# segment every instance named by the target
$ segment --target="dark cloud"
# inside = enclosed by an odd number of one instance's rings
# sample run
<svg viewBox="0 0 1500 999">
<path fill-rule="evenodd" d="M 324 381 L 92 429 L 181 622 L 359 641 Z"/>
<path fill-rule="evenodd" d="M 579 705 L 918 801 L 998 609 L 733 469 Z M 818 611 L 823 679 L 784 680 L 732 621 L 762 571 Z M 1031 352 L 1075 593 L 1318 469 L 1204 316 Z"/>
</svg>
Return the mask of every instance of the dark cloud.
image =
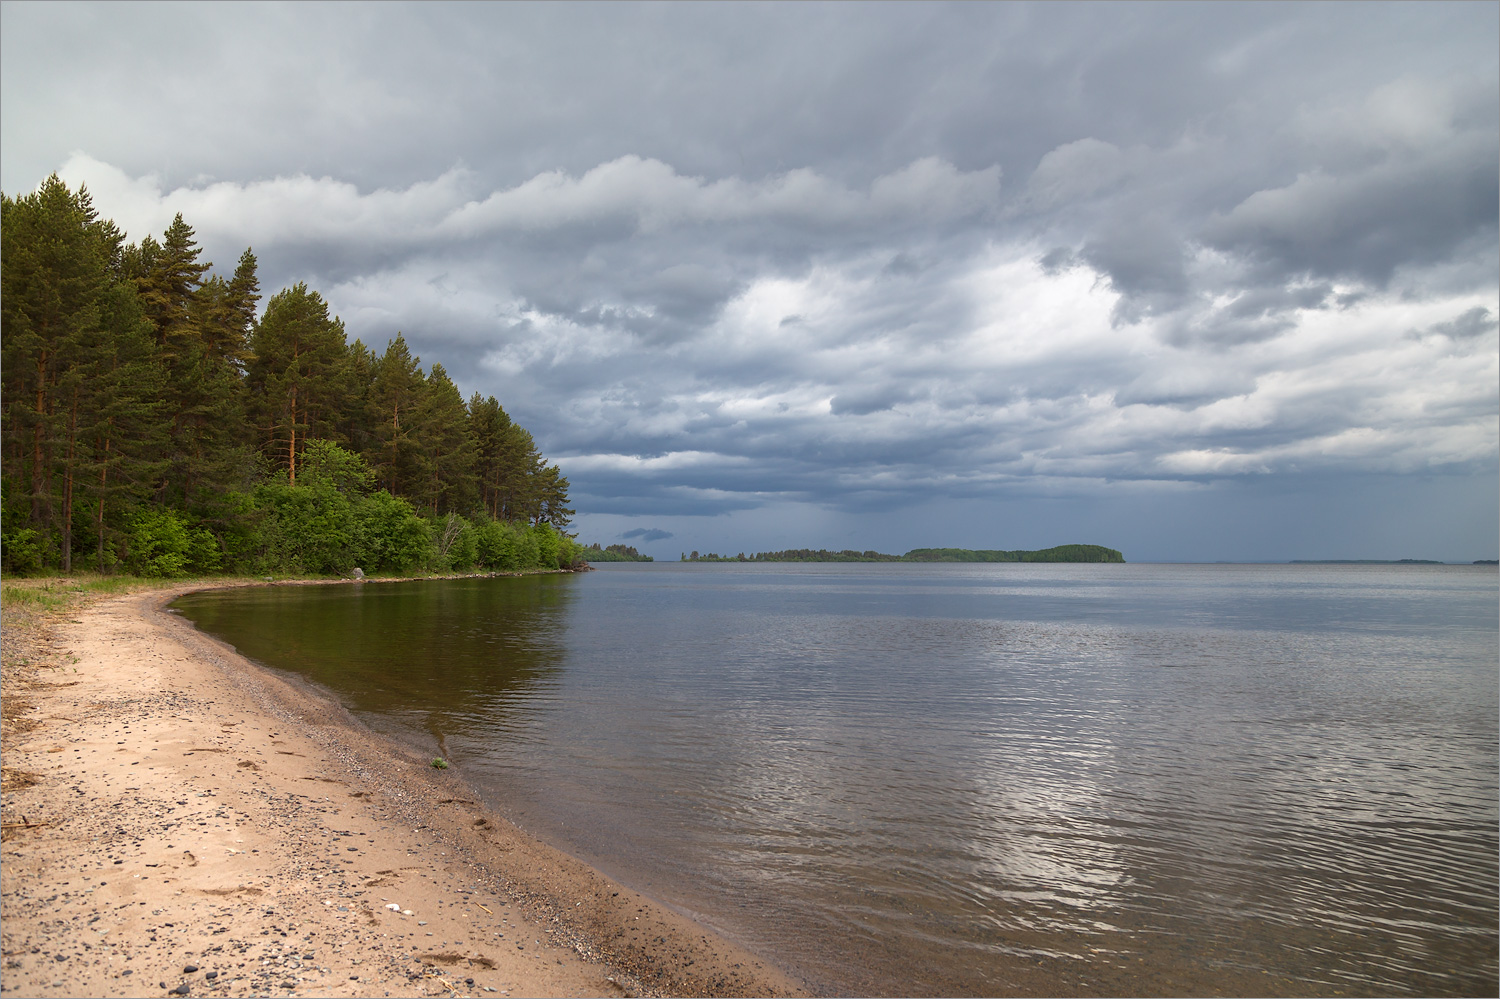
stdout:
<svg viewBox="0 0 1500 999">
<path fill-rule="evenodd" d="M 645 543 L 649 543 L 672 538 L 675 535 L 671 532 L 658 529 L 636 528 L 624 532 L 618 536 L 628 540 L 638 539 Z"/>
<path fill-rule="evenodd" d="M 1430 329 L 1432 333 L 1458 340 L 1471 340 L 1495 331 L 1497 327 L 1497 318 L 1487 307 L 1477 306 L 1466 311 L 1452 320 L 1435 324 Z"/>
<path fill-rule="evenodd" d="M 1398 268 L 1444 260 L 1477 235 L 1493 241 L 1500 212 L 1500 177 L 1490 133 L 1439 151 L 1440 155 L 1420 156 L 1387 163 L 1347 176 L 1312 171 L 1281 187 L 1259 191 L 1205 226 L 1204 233 L 1209 246 L 1245 255 L 1282 278 L 1304 275 L 1360 280 L 1383 287 Z"/>
</svg>

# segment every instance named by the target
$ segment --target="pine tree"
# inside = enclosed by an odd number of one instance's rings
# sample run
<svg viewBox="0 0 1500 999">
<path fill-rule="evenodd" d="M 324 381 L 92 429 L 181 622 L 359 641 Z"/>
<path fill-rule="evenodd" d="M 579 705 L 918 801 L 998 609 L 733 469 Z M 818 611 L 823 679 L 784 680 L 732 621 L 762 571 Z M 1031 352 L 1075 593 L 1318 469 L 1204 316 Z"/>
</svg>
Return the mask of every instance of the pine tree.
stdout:
<svg viewBox="0 0 1500 999">
<path fill-rule="evenodd" d="M 531 434 L 512 420 L 493 396 L 483 399 L 475 392 L 468 405 L 470 431 L 476 447 L 475 476 L 482 504 L 492 519 L 510 521 L 536 521 L 542 517 L 542 494 L 540 477 L 545 467 Z M 558 506 L 560 512 L 566 502 L 566 480 L 562 481 L 563 497 Z"/>
<path fill-rule="evenodd" d="M 334 439 L 344 442 L 350 450 L 362 455 L 373 450 L 375 438 L 372 427 L 369 397 L 379 359 L 361 340 L 356 339 L 347 348 L 339 376 L 343 389 L 343 406 L 336 418 Z"/>
<path fill-rule="evenodd" d="M 540 500 L 540 519 L 548 522 L 560 529 L 568 526 L 576 511 L 567 506 L 569 482 L 561 473 L 560 467 L 554 464 L 543 469 L 538 477 L 537 488 Z"/>
<path fill-rule="evenodd" d="M 538 479 L 545 464 L 530 432 L 512 421 L 502 435 L 500 446 L 500 482 L 499 515 L 503 520 L 537 522 L 541 517 L 541 498 Z"/>
<path fill-rule="evenodd" d="M 216 275 L 209 278 L 195 295 L 192 303 L 193 319 L 209 357 L 240 371 L 246 367 L 250 353 L 250 340 L 256 314 L 256 305 L 260 298 L 255 255 L 248 249 L 242 254 L 233 278 L 227 281 Z"/>
<path fill-rule="evenodd" d="M 510 419 L 493 395 L 484 400 L 476 391 L 468 402 L 468 420 L 471 437 L 475 443 L 476 453 L 475 473 L 481 505 L 492 519 L 500 519 L 500 504 L 503 476 L 502 454 L 505 433 L 510 425 Z"/>
<path fill-rule="evenodd" d="M 423 477 L 418 463 L 417 416 L 426 386 L 419 359 L 412 356 L 402 334 L 398 332 L 376 364 L 367 397 L 368 423 L 371 439 L 364 455 L 377 476 L 377 481 L 394 496 L 411 498 L 418 490 Z"/>
<path fill-rule="evenodd" d="M 132 283 L 116 281 L 100 304 L 109 334 L 92 348 L 87 377 L 92 393 L 86 436 L 88 448 L 80 469 L 88 498 L 94 558 L 98 572 L 107 570 L 112 562 L 108 553 L 110 539 L 120 531 L 130 505 L 151 493 L 166 465 L 160 458 L 165 441 L 161 396 L 167 375 L 159 360 L 150 325 L 142 316 Z"/>
<path fill-rule="evenodd" d="M 3 241 L 3 386 L 7 492 L 27 497 L 31 525 L 56 537 L 55 559 L 65 572 L 72 569 L 75 515 L 109 486 L 107 470 L 95 488 L 95 469 L 128 464 L 133 475 L 146 466 L 137 441 L 108 457 L 100 457 L 101 430 L 113 420 L 150 414 L 155 348 L 146 340 L 132 285 L 123 281 L 122 236 L 112 223 L 99 221 L 86 188 L 74 194 L 54 175 L 29 197 L 4 200 Z M 128 370 L 120 371 L 120 356 L 129 357 Z"/>
<path fill-rule="evenodd" d="M 326 302 L 302 282 L 273 296 L 252 337 L 252 355 L 247 380 L 252 416 L 256 423 L 261 447 L 276 466 L 286 468 L 292 486 L 296 483 L 298 458 L 311 438 L 335 438 L 345 402 L 346 337 L 341 320 L 330 316 Z"/>
<path fill-rule="evenodd" d="M 194 298 L 204 281 L 203 276 L 212 268 L 209 262 L 199 262 L 200 249 L 195 241 L 195 233 L 179 213 L 165 232 L 163 242 L 159 244 L 147 237 L 140 249 L 141 272 L 137 278 L 142 311 L 155 328 L 169 361 L 175 361 L 177 350 L 196 339 L 197 330 L 191 313 Z"/>
<path fill-rule="evenodd" d="M 204 282 L 212 264 L 199 261 L 200 251 L 193 230 L 178 213 L 159 244 L 149 238 L 125 253 L 125 270 L 135 277 L 143 313 L 153 326 L 167 375 L 163 394 L 170 422 L 164 475 L 156 490 L 159 500 L 187 504 L 239 485 L 246 485 L 250 467 L 241 446 L 244 422 L 241 382 L 232 330 L 220 318 L 233 308 L 253 308 L 253 302 L 233 304 L 227 283 Z M 253 253 L 248 274 L 237 271 L 237 278 L 253 277 Z"/>
<path fill-rule="evenodd" d="M 415 499 L 428 509 L 431 514 L 471 510 L 477 497 L 475 470 L 477 451 L 461 395 L 441 364 L 434 363 L 426 380 L 425 391 L 415 419 L 417 444 L 415 466 L 421 471 L 422 481 Z"/>
</svg>

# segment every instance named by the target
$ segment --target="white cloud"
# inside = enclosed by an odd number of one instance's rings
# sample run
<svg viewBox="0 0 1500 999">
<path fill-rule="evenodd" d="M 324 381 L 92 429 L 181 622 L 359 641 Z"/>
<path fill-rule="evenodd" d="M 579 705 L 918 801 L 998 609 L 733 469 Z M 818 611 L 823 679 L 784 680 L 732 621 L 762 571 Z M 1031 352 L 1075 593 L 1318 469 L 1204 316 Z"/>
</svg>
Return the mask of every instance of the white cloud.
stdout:
<svg viewBox="0 0 1500 999">
<path fill-rule="evenodd" d="M 680 175 L 665 162 L 631 155 L 601 164 L 577 178 L 556 170 L 462 207 L 442 226 L 445 232 L 467 236 L 508 229 L 535 229 L 620 220 L 649 231 L 675 225 L 770 220 L 847 225 L 898 219 L 943 220 L 992 210 L 999 198 L 998 166 L 965 174 L 938 158 L 924 158 L 874 181 L 868 193 L 851 190 L 809 169 L 796 169 L 756 182 L 727 178 L 714 181 Z"/>
<path fill-rule="evenodd" d="M 164 190 L 156 175 L 132 178 L 119 168 L 77 152 L 59 169 L 59 176 L 73 186 L 86 182 L 102 212 L 115 220 L 135 241 L 149 234 L 159 235 L 179 212 L 204 236 L 231 235 L 242 244 L 268 247 L 283 243 L 340 243 L 376 239 L 387 245 L 407 245 L 431 240 L 438 223 L 461 204 L 471 175 L 457 167 L 430 181 L 415 183 L 403 189 L 380 189 L 362 193 L 354 184 L 328 177 L 292 175 L 246 182 L 218 181 Z"/>
<path fill-rule="evenodd" d="M 999 167 L 964 173 L 939 158 L 927 157 L 875 180 L 866 192 L 845 187 L 810 169 L 796 169 L 758 181 L 729 178 L 713 181 L 680 175 L 664 162 L 631 155 L 602 164 L 577 177 L 553 170 L 475 201 L 465 196 L 476 180 L 467 169 L 453 168 L 431 181 L 361 192 L 354 184 L 328 177 L 293 175 L 246 182 L 222 181 L 164 189 L 156 176 L 136 177 L 84 153 L 74 153 L 58 172 L 70 185 L 87 184 L 106 211 L 134 238 L 162 231 L 177 212 L 205 232 L 226 231 L 253 245 L 377 239 L 388 245 L 419 244 L 452 237 L 471 238 L 508 230 L 533 230 L 621 221 L 648 231 L 679 225 L 769 220 L 831 225 L 877 224 L 890 221 L 935 222 L 992 211 L 999 199 Z"/>
</svg>

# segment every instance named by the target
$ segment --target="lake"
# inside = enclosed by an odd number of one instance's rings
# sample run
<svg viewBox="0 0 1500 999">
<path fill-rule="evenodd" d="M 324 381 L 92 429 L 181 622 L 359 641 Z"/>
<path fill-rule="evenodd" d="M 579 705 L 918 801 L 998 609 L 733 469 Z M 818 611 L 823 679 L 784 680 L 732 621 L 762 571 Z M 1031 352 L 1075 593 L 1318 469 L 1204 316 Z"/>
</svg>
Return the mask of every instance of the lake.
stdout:
<svg viewBox="0 0 1500 999">
<path fill-rule="evenodd" d="M 257 589 L 189 594 L 173 607 L 254 660 L 321 684 L 371 727 L 449 758 L 503 815 L 622 881 L 701 919 L 826 991 L 848 994 L 1496 994 L 1500 890 L 1500 578 L 1493 566 L 737 564 L 606 564 L 590 574 Z"/>
</svg>

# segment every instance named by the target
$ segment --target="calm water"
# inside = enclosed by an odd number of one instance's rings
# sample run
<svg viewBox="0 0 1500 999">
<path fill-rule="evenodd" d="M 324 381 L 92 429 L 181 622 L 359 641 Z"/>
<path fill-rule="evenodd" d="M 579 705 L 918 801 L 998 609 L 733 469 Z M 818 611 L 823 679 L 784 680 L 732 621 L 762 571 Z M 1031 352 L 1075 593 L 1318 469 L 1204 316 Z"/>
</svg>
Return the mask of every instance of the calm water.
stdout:
<svg viewBox="0 0 1500 999">
<path fill-rule="evenodd" d="M 859 993 L 1496 994 L 1500 761 L 1500 587 L 1493 567 L 1038 565 L 665 565 L 606 565 L 588 575 L 251 590 L 190 595 L 175 606 L 255 659 L 323 684 L 370 724 L 446 755 L 486 792 L 493 807 L 614 875 L 721 928 L 826 990 Z"/>
</svg>

